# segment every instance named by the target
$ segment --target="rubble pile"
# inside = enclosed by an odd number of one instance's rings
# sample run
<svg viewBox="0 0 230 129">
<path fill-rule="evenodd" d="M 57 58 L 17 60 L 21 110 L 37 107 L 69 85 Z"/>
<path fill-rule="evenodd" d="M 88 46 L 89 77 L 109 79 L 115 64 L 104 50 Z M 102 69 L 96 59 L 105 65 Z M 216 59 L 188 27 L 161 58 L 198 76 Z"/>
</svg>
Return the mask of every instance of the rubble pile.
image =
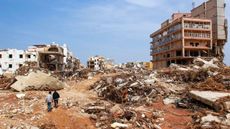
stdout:
<svg viewBox="0 0 230 129">
<path fill-rule="evenodd" d="M 6 118 L 12 120 L 16 120 L 16 122 L 8 123 L 10 122 L 4 122 L 2 126 L 1 124 L 1 127 L 6 127 L 10 129 L 15 129 L 13 128 L 20 129 L 39 129 L 36 125 L 38 124 L 33 124 L 33 121 L 36 121 L 42 119 L 44 116 L 44 112 L 42 112 L 43 107 L 44 109 L 45 104 L 42 103 L 41 105 L 40 100 L 45 98 L 42 97 L 46 94 L 42 93 L 32 92 L 28 92 L 26 93 L 1 93 L 1 98 L 0 102 L 4 100 L 8 100 L 4 104 L 0 105 L 0 118 Z"/>
<path fill-rule="evenodd" d="M 196 84 L 192 85 L 192 88 L 195 89 L 207 91 L 207 90 L 210 91 L 225 91 L 227 90 L 225 86 L 223 84 L 216 82 L 213 78 L 209 78 L 207 79 L 203 82 Z"/>
<path fill-rule="evenodd" d="M 18 68 L 15 73 L 17 74 L 15 75 L 27 75 L 30 71 L 34 71 L 39 69 L 37 65 L 37 62 L 25 62 L 24 65 Z"/>
<path fill-rule="evenodd" d="M 230 116 L 229 114 L 220 116 L 221 115 L 219 115 L 215 113 L 211 113 L 205 112 L 202 113 L 200 112 L 193 114 L 193 118 L 197 120 L 191 125 L 190 124 L 190 128 L 193 129 L 229 129 L 230 125 Z"/>
<path fill-rule="evenodd" d="M 0 76 L 0 89 L 7 90 L 5 89 L 10 89 L 11 84 L 12 84 L 16 81 L 15 78 L 11 78 L 4 76 Z"/>
<path fill-rule="evenodd" d="M 203 70 L 205 69 L 199 70 L 189 70 L 183 71 L 185 70 L 180 70 L 174 69 L 176 70 L 171 69 L 169 70 L 159 71 L 159 75 L 158 77 L 162 78 L 166 78 L 174 81 L 181 82 L 189 83 L 190 82 L 197 82 L 204 81 L 208 76 L 209 78 L 208 70 Z"/>
<path fill-rule="evenodd" d="M 113 77 L 108 77 L 104 78 L 92 86 L 92 90 L 93 89 L 97 92 L 100 97 L 103 97 L 107 100 L 114 101 L 112 102 L 123 104 L 132 105 L 136 103 L 137 104 L 144 104 L 151 103 L 159 97 L 165 95 L 165 93 L 164 88 L 159 86 L 156 84 L 154 79 L 146 77 L 146 80 L 143 75 L 141 76 L 137 74 L 132 74 L 134 75 L 128 74 L 123 74 Z"/>
<path fill-rule="evenodd" d="M 83 68 L 85 69 L 80 69 L 75 71 L 75 73 L 72 73 L 70 76 L 66 77 L 70 80 L 77 80 L 88 79 L 95 75 L 97 73 L 95 72 L 91 72 L 93 71 L 87 68 Z"/>
<path fill-rule="evenodd" d="M 194 58 L 194 64 L 188 65 L 183 65 L 171 64 L 169 68 L 161 70 L 158 70 L 158 77 L 160 78 L 164 78 L 171 79 L 171 80 L 179 82 L 192 83 L 204 81 L 209 77 L 211 77 L 223 74 L 224 72 L 223 67 L 224 69 L 228 69 L 228 68 L 224 66 L 224 64 L 219 61 L 215 58 L 208 61 L 205 60 L 200 58 L 196 58 L 195 60 Z"/>
<path fill-rule="evenodd" d="M 122 128 L 139 128 L 154 129 L 158 129 L 162 128 L 160 126 L 164 120 L 163 115 L 165 114 L 161 111 L 153 110 L 146 110 L 142 107 L 135 108 L 133 107 L 125 107 L 121 105 L 102 102 L 100 102 L 102 101 L 91 104 L 85 106 L 84 111 L 85 112 L 89 114 L 91 119 L 96 121 L 96 127 L 102 129 L 115 128 L 113 129 Z"/>
<path fill-rule="evenodd" d="M 53 115 L 59 116 L 65 114 L 67 110 L 70 113 L 64 118 L 70 118 L 70 120 L 80 120 L 73 115 L 85 116 L 96 128 L 103 129 L 113 128 L 118 129 L 125 128 L 129 129 L 134 128 L 150 129 L 173 128 L 181 128 L 173 125 L 182 117 L 186 118 L 186 122 L 182 124 L 182 128 L 186 126 L 193 129 L 204 128 L 215 128 L 226 129 L 230 128 L 230 68 L 223 65 L 216 59 L 205 60 L 197 58 L 192 65 L 177 65 L 173 64 L 168 68 L 158 70 L 150 71 L 146 69 L 139 64 L 128 64 L 121 67 L 116 67 L 112 69 L 94 71 L 87 68 L 60 74 L 64 78 L 62 82 L 55 75 L 56 73 L 36 68 L 32 65 L 21 67 L 15 77 L 9 78 L 2 76 L 0 80 L 0 88 L 5 89 L 11 88 L 15 91 L 21 92 L 4 91 L 1 95 L 0 102 L 6 102 L 0 105 L 0 118 L 19 120 L 27 119 L 26 124 L 17 125 L 16 123 L 9 127 L 23 128 L 32 125 L 37 125 L 33 128 L 51 129 L 60 128 L 62 125 L 55 124 L 56 121 L 47 122 L 42 121 L 44 124 L 33 123 L 33 120 L 37 122 L 45 116 L 46 112 L 46 105 L 43 100 L 47 94 L 43 91 L 50 90 L 60 90 L 61 95 L 59 107 L 47 116 L 51 119 Z M 3 98 L 6 94 L 10 95 L 6 98 Z M 71 85 L 66 87 L 66 82 Z M 175 117 L 179 119 L 174 121 Z"/>
</svg>

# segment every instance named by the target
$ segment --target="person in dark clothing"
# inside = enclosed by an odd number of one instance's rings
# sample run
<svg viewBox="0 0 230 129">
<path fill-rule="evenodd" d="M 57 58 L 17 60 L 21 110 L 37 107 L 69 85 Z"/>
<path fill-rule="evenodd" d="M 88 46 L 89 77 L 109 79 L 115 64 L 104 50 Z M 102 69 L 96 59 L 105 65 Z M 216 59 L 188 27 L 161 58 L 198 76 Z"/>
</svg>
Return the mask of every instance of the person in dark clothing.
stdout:
<svg viewBox="0 0 230 129">
<path fill-rule="evenodd" d="M 54 91 L 53 96 L 54 103 L 54 107 L 57 108 L 58 106 L 58 100 L 60 97 L 59 93 L 56 91 Z"/>
</svg>

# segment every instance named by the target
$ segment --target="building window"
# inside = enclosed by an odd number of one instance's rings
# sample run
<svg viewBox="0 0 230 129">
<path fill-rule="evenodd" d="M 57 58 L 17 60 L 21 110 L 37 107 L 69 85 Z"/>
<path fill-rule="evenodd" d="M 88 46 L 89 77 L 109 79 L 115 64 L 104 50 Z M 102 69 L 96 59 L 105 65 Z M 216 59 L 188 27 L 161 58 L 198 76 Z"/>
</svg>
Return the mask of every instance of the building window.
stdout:
<svg viewBox="0 0 230 129">
<path fill-rule="evenodd" d="M 11 54 L 9 54 L 9 58 L 13 58 L 13 55 Z"/>
<path fill-rule="evenodd" d="M 2 54 L 0 54 L 0 58 L 2 58 Z"/>
<path fill-rule="evenodd" d="M 0 63 L 0 68 L 2 68 L 2 65 Z"/>
<path fill-rule="evenodd" d="M 20 64 L 19 63 L 19 67 L 22 67 L 24 65 Z"/>
<path fill-rule="evenodd" d="M 192 42 L 190 42 L 190 46 L 194 46 L 194 43 Z"/>
<path fill-rule="evenodd" d="M 14 66 L 11 64 L 9 64 L 9 68 L 12 68 Z"/>
<path fill-rule="evenodd" d="M 26 57 L 30 59 L 31 57 L 31 55 L 26 55 L 28 56 Z"/>
<path fill-rule="evenodd" d="M 20 53 L 19 58 L 23 58 L 23 55 L 21 54 Z"/>
</svg>

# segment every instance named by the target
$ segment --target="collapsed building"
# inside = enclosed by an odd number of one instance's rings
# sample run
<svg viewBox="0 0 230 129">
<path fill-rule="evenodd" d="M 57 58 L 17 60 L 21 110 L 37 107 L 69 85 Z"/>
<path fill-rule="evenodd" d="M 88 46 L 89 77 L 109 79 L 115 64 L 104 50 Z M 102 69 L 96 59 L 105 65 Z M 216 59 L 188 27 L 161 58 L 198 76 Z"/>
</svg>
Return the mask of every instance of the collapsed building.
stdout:
<svg viewBox="0 0 230 129">
<path fill-rule="evenodd" d="M 225 9 L 226 5 L 224 0 L 210 0 L 205 2 L 201 5 L 197 7 L 192 9 L 191 13 L 174 13 L 171 19 L 167 20 L 161 24 L 161 28 L 149 36 L 152 38 L 151 47 L 151 54 L 153 63 L 155 68 L 169 67 L 173 63 L 178 64 L 182 64 L 186 65 L 192 63 L 193 59 L 197 57 L 208 58 L 218 57 L 222 62 L 224 57 L 223 48 L 227 40 L 227 19 L 225 19 Z"/>
<path fill-rule="evenodd" d="M 31 46 L 26 50 L 9 49 L 5 49 L 0 51 L 0 68 L 2 73 L 9 72 L 9 73 L 13 73 L 24 64 L 28 62 L 35 62 L 39 68 L 43 68 L 47 69 L 51 71 L 63 71 L 67 69 L 70 69 L 74 67 L 80 67 L 80 63 L 79 59 L 75 58 L 71 52 L 69 50 L 65 44 L 62 46 L 55 44 L 46 45 L 40 44 L 42 45 L 35 45 Z"/>
</svg>

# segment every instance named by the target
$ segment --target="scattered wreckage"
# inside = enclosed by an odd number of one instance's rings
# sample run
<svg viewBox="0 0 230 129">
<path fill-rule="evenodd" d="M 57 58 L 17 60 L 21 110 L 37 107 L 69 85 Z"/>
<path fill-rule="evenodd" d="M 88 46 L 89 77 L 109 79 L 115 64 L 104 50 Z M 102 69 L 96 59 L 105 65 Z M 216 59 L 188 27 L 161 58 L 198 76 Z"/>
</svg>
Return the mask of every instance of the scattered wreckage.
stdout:
<svg viewBox="0 0 230 129">
<path fill-rule="evenodd" d="M 192 112 L 190 117 L 194 120 L 186 124 L 183 126 L 191 129 L 204 128 L 213 128 L 228 129 L 230 125 L 230 68 L 225 66 L 216 59 L 208 60 L 198 59 L 194 60 L 194 64 L 187 66 L 173 64 L 168 68 L 158 70 L 150 71 L 141 66 L 117 67 L 110 70 L 101 70 L 97 71 L 86 69 L 77 70 L 72 74 L 58 76 L 57 74 L 44 70 L 38 69 L 34 67 L 32 69 L 22 68 L 25 70 L 18 71 L 18 75 L 12 78 L 9 78 L 2 76 L 0 86 L 3 89 L 13 89 L 17 91 L 36 90 L 58 90 L 67 87 L 63 80 L 68 81 L 91 80 L 95 75 L 99 74 L 116 73 L 115 75 L 108 76 L 104 76 L 97 82 L 90 86 L 90 90 L 97 93 L 98 97 L 95 102 L 89 103 L 79 108 L 80 103 L 72 98 L 62 98 L 61 106 L 65 109 L 82 108 L 81 112 L 88 114 L 91 120 L 95 123 L 95 128 L 104 129 L 112 128 L 116 129 L 125 128 L 129 129 L 133 128 L 156 129 L 160 129 L 164 127 L 167 122 L 165 118 L 170 112 L 164 109 L 158 110 L 153 107 L 154 103 L 161 102 L 165 105 L 172 105 L 178 109 L 185 109 Z M 6 108 L 2 114 L 7 114 L 7 110 L 19 113 L 31 112 L 29 109 L 23 112 L 21 108 L 15 110 Z M 22 100 L 28 96 L 18 93 L 17 98 Z M 38 126 L 41 128 L 49 127 L 48 125 Z M 29 103 L 37 101 L 34 97 Z"/>
</svg>

